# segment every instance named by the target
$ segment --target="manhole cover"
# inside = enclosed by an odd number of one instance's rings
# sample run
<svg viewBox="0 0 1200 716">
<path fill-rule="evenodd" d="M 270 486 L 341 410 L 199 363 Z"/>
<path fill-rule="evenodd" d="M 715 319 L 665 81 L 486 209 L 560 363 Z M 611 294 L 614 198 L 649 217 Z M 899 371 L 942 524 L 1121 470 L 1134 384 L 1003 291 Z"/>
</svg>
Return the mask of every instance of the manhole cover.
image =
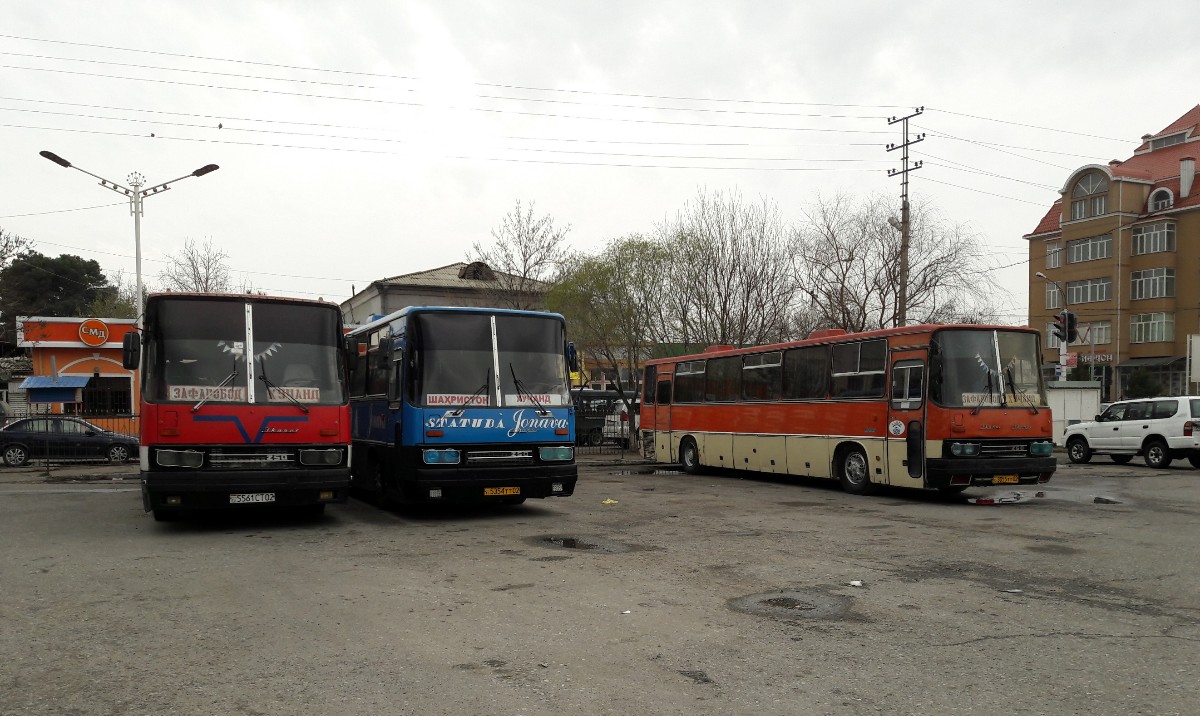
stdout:
<svg viewBox="0 0 1200 716">
<path fill-rule="evenodd" d="M 731 600 L 728 604 L 732 610 L 755 615 L 787 619 L 805 618 L 810 619 L 835 619 L 844 615 L 850 607 L 851 599 L 845 596 L 833 595 L 813 590 L 779 590 L 781 591 L 751 595 Z"/>
</svg>

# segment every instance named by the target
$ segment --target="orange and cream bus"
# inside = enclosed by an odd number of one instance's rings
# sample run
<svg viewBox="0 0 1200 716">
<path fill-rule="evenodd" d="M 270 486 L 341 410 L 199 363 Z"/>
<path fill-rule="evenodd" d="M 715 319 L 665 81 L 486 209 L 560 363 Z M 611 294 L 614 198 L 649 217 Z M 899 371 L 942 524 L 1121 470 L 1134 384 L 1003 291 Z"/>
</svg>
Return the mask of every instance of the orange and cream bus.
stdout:
<svg viewBox="0 0 1200 716">
<path fill-rule="evenodd" d="M 919 325 L 852 334 L 839 330 L 818 331 L 807 340 L 748 348 L 714 346 L 699 354 L 646 361 L 640 422 L 644 454 L 660 462 L 678 463 L 691 474 L 710 467 L 839 480 L 845 491 L 864 495 L 880 485 L 960 491 L 970 487 L 1045 483 L 1055 471 L 1051 421 L 1041 369 L 1039 333 L 1034 329 L 981 325 Z"/>
</svg>

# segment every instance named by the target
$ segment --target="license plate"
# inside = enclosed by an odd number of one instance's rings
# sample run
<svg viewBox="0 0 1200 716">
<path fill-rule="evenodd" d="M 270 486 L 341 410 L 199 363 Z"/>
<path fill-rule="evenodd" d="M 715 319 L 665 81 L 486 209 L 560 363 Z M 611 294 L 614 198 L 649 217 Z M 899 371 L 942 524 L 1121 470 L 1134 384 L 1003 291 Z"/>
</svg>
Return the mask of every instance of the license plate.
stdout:
<svg viewBox="0 0 1200 716">
<path fill-rule="evenodd" d="M 1019 476 L 1015 474 L 1011 474 L 1007 475 L 995 475 L 992 480 L 993 484 L 1015 484 L 1019 483 Z"/>
<path fill-rule="evenodd" d="M 246 494 L 230 494 L 229 499 L 229 504 L 262 503 L 267 503 L 274 502 L 276 498 L 275 493 L 248 493 Z"/>
<path fill-rule="evenodd" d="M 520 495 L 520 487 L 490 487 L 488 488 L 484 488 L 483 493 L 486 496 L 503 496 Z"/>
</svg>

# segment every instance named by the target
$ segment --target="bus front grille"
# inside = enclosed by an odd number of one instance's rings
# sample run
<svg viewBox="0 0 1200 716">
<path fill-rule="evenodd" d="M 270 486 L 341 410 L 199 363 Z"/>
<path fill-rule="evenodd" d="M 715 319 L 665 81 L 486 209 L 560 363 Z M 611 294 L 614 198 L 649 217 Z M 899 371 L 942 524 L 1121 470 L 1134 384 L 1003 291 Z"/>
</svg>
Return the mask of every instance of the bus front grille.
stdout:
<svg viewBox="0 0 1200 716">
<path fill-rule="evenodd" d="M 475 450 L 466 452 L 466 464 L 508 465 L 531 464 L 534 460 L 533 450 Z"/>
</svg>

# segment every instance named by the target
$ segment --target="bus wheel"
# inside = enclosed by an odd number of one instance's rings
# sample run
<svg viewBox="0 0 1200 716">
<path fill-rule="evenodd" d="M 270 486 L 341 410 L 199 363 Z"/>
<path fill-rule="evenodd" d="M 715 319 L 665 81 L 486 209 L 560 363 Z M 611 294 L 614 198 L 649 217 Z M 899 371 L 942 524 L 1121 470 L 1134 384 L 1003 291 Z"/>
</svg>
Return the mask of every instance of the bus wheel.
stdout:
<svg viewBox="0 0 1200 716">
<path fill-rule="evenodd" d="M 1158 469 L 1169 467 L 1173 459 L 1169 453 L 1168 445 L 1163 441 L 1159 439 L 1154 439 L 1147 443 L 1144 450 L 1144 459 L 1147 466 Z"/>
<path fill-rule="evenodd" d="M 680 447 L 680 462 L 684 471 L 689 474 L 696 474 L 700 473 L 699 455 L 697 447 L 694 440 L 689 437 L 682 440 Z"/>
<path fill-rule="evenodd" d="M 1074 437 L 1067 442 L 1067 452 L 1070 462 L 1078 464 L 1084 464 L 1089 462 L 1091 458 L 1091 451 L 1086 440 L 1080 437 Z"/>
<path fill-rule="evenodd" d="M 871 493 L 874 489 L 869 473 L 869 465 L 865 453 L 859 448 L 850 448 L 842 453 L 840 463 L 839 478 L 843 489 L 848 493 L 859 495 L 866 495 Z"/>
</svg>

